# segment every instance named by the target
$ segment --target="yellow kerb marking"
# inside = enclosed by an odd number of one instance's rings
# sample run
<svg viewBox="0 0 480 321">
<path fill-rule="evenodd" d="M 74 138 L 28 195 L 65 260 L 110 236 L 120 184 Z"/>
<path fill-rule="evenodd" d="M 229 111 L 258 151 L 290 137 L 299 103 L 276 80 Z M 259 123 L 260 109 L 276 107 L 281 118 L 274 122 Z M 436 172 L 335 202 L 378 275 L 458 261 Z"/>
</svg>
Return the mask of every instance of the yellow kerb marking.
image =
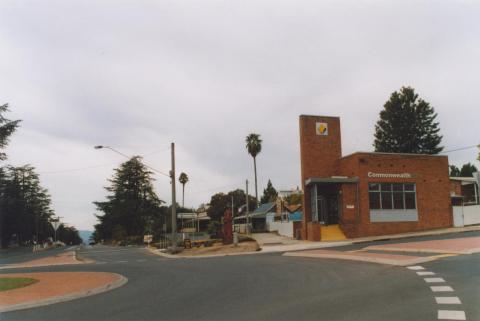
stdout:
<svg viewBox="0 0 480 321">
<path fill-rule="evenodd" d="M 439 254 L 441 255 L 430 256 L 430 258 L 433 258 L 431 259 L 436 260 L 447 257 L 458 256 L 458 254 Z"/>
</svg>

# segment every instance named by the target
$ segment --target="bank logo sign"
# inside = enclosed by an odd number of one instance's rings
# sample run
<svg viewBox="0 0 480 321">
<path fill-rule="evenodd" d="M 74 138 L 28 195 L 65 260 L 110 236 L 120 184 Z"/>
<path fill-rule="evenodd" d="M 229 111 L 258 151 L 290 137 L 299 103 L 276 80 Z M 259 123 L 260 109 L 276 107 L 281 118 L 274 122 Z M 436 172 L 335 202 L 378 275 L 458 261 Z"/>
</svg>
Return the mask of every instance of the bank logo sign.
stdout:
<svg viewBox="0 0 480 321">
<path fill-rule="evenodd" d="M 316 133 L 317 135 L 326 136 L 328 135 L 328 124 L 326 123 L 321 122 L 317 122 L 316 125 Z"/>
</svg>

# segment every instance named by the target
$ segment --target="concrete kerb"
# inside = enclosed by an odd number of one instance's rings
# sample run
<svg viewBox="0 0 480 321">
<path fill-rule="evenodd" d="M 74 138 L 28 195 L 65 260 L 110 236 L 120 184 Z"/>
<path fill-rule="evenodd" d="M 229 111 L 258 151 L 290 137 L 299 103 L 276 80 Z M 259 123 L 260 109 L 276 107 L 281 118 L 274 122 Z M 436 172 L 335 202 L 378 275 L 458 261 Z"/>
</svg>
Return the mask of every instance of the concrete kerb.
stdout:
<svg viewBox="0 0 480 321">
<path fill-rule="evenodd" d="M 354 244 L 366 243 L 374 241 L 382 241 L 398 239 L 405 239 L 426 236 L 430 236 L 451 234 L 462 233 L 474 231 L 480 231 L 480 225 L 476 225 L 472 226 L 463 227 L 455 228 L 450 228 L 437 230 L 433 230 L 417 232 L 388 235 L 375 236 L 352 239 L 350 241 Z"/>
<path fill-rule="evenodd" d="M 180 254 L 174 255 L 167 253 L 161 251 L 157 249 L 147 248 L 150 252 L 156 255 L 167 258 L 172 259 L 192 259 L 213 258 L 217 257 L 234 256 L 245 255 L 258 254 L 262 254 L 262 252 L 260 251 L 246 252 L 230 253 L 210 254 L 192 256 L 188 255 L 182 255 Z"/>
<path fill-rule="evenodd" d="M 446 254 L 455 254 L 468 255 L 480 252 L 480 248 L 476 248 L 467 250 L 457 250 L 441 249 L 419 248 L 416 249 L 399 247 L 391 247 L 383 246 L 380 248 L 376 248 L 375 246 L 371 247 L 370 246 L 361 250 L 364 251 L 372 250 L 379 251 L 404 252 L 419 253 L 423 253 Z"/>
<path fill-rule="evenodd" d="M 0 308 L 0 313 L 26 309 L 32 308 L 64 302 L 98 294 L 112 290 L 120 287 L 124 285 L 128 282 L 128 279 L 122 275 L 114 273 L 111 273 L 120 277 L 115 281 L 99 287 L 92 289 L 55 297 L 22 303 L 8 306 L 9 307 Z"/>
<path fill-rule="evenodd" d="M 74 259 L 78 262 L 80 262 L 77 264 L 90 264 L 95 263 L 95 260 L 89 259 L 83 257 L 76 252 L 79 250 L 74 250 Z"/>
<path fill-rule="evenodd" d="M 353 257 L 336 253 L 328 254 L 303 253 L 293 252 L 283 253 L 283 256 L 298 257 L 306 257 L 319 259 L 320 258 L 333 259 L 337 259 L 355 261 L 360 261 L 372 263 L 400 266 L 406 266 L 418 264 L 427 262 L 432 261 L 436 259 L 436 257 L 420 257 L 413 259 L 404 261 L 384 258 L 366 257 L 357 256 Z"/>
</svg>

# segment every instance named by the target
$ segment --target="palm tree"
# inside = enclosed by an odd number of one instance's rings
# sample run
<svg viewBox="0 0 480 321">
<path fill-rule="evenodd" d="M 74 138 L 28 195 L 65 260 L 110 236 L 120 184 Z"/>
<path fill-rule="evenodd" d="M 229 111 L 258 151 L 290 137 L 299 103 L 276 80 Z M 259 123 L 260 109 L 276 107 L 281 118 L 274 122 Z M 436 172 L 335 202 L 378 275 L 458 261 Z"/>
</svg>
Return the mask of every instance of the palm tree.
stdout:
<svg viewBox="0 0 480 321">
<path fill-rule="evenodd" d="M 255 184 L 255 188 L 256 206 L 258 206 L 258 200 L 257 179 L 256 158 L 256 156 L 261 152 L 262 142 L 262 141 L 259 134 L 251 133 L 246 138 L 246 147 L 249 154 L 253 157 L 254 165 Z"/>
<path fill-rule="evenodd" d="M 189 179 L 186 173 L 182 172 L 179 176 L 179 181 L 182 185 L 182 207 L 184 207 L 184 193 L 185 185 L 189 180 Z"/>
</svg>

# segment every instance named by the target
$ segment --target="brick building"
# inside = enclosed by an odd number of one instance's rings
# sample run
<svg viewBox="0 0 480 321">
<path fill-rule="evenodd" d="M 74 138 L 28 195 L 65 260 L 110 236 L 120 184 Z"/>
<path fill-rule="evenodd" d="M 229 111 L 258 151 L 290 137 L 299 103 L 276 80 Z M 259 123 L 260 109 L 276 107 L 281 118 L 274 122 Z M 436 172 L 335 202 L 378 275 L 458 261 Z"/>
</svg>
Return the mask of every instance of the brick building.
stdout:
<svg viewBox="0 0 480 321">
<path fill-rule="evenodd" d="M 356 237 L 391 234 L 447 227 L 452 226 L 452 214 L 448 160 L 447 156 L 379 153 L 358 152 L 342 157 L 341 145 L 340 119 L 335 117 L 311 116 L 301 115 L 300 120 L 301 177 L 304 191 L 303 206 L 304 213 L 301 231 L 302 238 L 314 241 L 320 241 L 323 234 L 335 227 L 349 238 Z"/>
</svg>

